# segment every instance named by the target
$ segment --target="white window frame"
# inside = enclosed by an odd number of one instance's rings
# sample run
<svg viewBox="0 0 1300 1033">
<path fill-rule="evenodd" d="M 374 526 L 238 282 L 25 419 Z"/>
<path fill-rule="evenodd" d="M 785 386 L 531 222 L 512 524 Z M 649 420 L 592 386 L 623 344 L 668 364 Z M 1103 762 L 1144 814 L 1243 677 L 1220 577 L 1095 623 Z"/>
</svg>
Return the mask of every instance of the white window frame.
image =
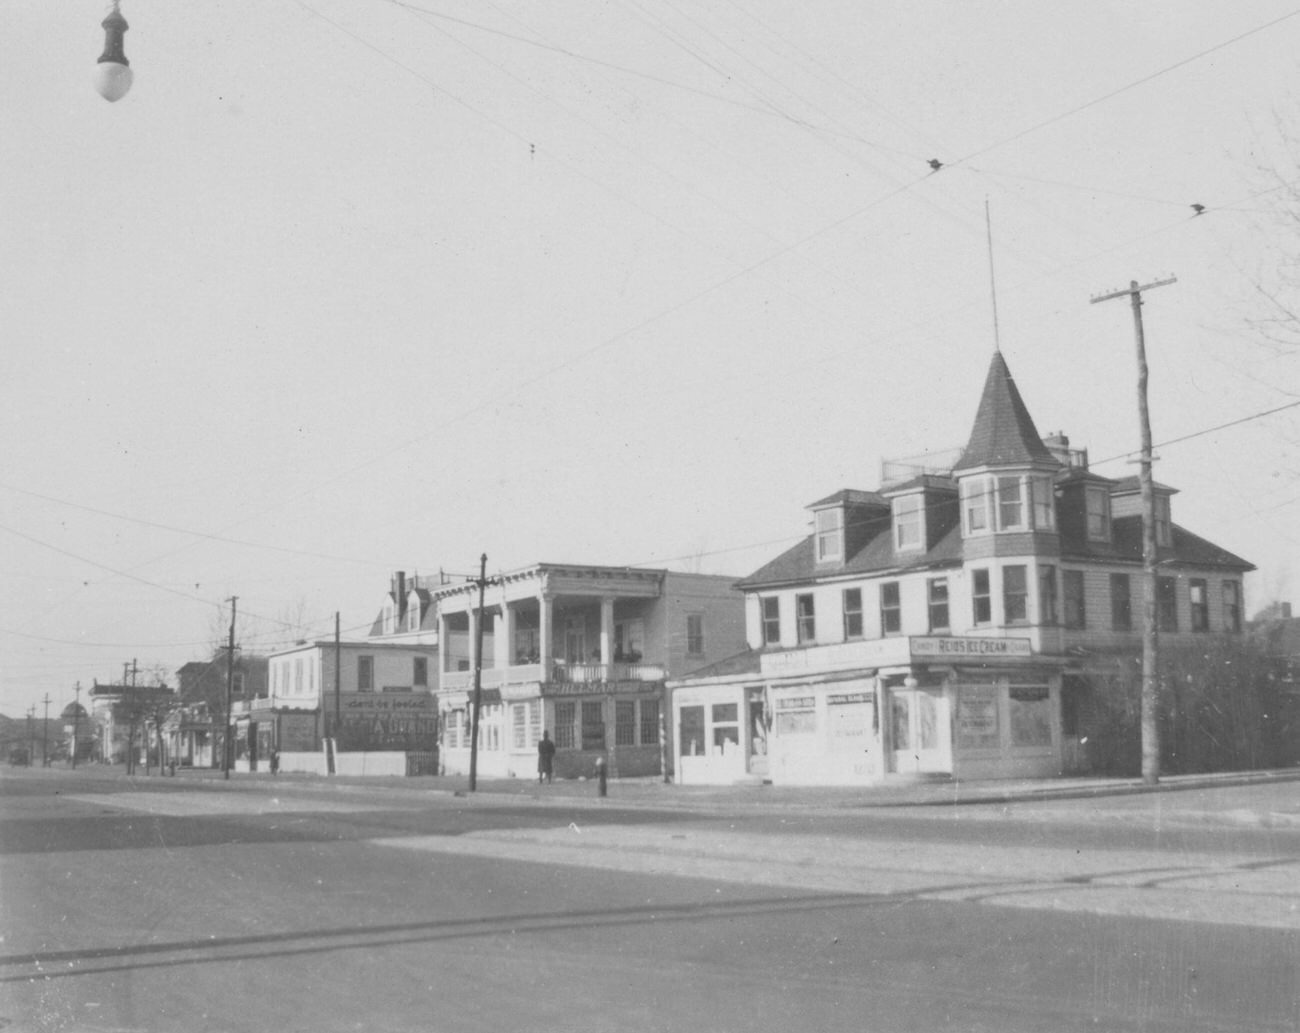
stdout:
<svg viewBox="0 0 1300 1033">
<path fill-rule="evenodd" d="M 895 549 L 899 551 L 918 551 L 923 549 L 925 540 L 925 526 L 923 501 L 920 495 L 903 495 L 892 500 Z"/>
<path fill-rule="evenodd" d="M 1111 522 L 1110 495 L 1105 487 L 1098 485 L 1085 485 L 1084 491 L 1085 501 L 1085 531 L 1087 539 L 1093 541 L 1109 542 L 1111 538 Z"/>
<path fill-rule="evenodd" d="M 816 557 L 818 563 L 842 560 L 844 553 L 844 512 L 842 508 L 831 508 L 817 511 L 815 515 L 815 527 Z"/>
</svg>

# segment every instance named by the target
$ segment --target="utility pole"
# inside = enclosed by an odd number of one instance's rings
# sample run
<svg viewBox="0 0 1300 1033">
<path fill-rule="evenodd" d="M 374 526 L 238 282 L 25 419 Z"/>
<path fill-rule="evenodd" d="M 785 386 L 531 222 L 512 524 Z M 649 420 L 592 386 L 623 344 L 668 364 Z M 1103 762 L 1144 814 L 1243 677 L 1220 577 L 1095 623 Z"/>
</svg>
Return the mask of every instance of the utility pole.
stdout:
<svg viewBox="0 0 1300 1033">
<path fill-rule="evenodd" d="M 1154 785 L 1159 781 L 1160 763 L 1158 716 L 1158 631 L 1156 618 L 1157 600 L 1157 572 L 1154 493 L 1152 475 L 1152 440 L 1148 403 L 1148 371 L 1141 306 L 1141 292 L 1176 283 L 1176 277 L 1140 285 L 1134 279 L 1128 288 L 1092 298 L 1091 304 L 1126 296 L 1130 298 L 1134 319 L 1138 374 L 1138 398 L 1141 435 L 1141 453 L 1139 463 L 1139 480 L 1142 509 L 1143 549 L 1143 603 L 1141 712 L 1142 776 L 1145 784 Z"/>
<path fill-rule="evenodd" d="M 48 714 L 50 699 L 48 691 L 44 697 L 43 746 L 42 763 L 42 767 L 49 766 L 48 747 Z"/>
<path fill-rule="evenodd" d="M 236 615 L 237 597 L 232 596 L 229 600 L 231 604 L 231 619 L 228 644 L 228 660 L 225 713 L 225 731 L 223 739 L 223 778 L 229 779 L 232 756 L 232 722 L 231 717 L 233 693 Z"/>
<path fill-rule="evenodd" d="M 79 698 L 81 687 L 79 681 L 75 684 L 74 695 L 74 726 L 72 740 L 71 763 L 72 768 L 75 769 L 77 764 L 78 736 L 79 728 L 79 715 L 80 711 Z"/>
<path fill-rule="evenodd" d="M 335 773 L 337 766 L 338 739 L 342 724 L 341 719 L 341 649 L 340 612 L 336 611 L 334 643 L 334 705 L 333 742 L 332 748 L 329 753 L 328 773 Z"/>
<path fill-rule="evenodd" d="M 477 764 L 482 687 L 481 683 L 484 628 L 484 595 L 487 584 L 496 582 L 496 578 L 490 579 L 486 577 L 487 555 L 481 554 L 480 573 L 477 579 L 469 579 L 471 583 L 477 584 L 478 590 L 477 622 L 476 631 L 473 704 L 472 709 L 469 791 L 476 791 L 477 783 Z"/>
<path fill-rule="evenodd" d="M 34 756 L 34 722 L 35 706 L 34 704 L 27 710 L 28 748 L 28 764 L 30 765 Z"/>
</svg>

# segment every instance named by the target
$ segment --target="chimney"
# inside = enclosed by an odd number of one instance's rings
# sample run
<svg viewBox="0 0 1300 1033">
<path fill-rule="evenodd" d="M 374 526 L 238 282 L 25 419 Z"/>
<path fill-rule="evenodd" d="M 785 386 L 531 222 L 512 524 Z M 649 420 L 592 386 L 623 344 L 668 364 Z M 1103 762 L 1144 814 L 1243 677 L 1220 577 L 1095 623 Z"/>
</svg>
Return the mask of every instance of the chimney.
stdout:
<svg viewBox="0 0 1300 1033">
<path fill-rule="evenodd" d="M 404 571 L 397 571 L 392 575 L 391 586 L 391 592 L 394 602 L 394 612 L 398 628 L 402 627 L 405 615 L 406 597 L 406 581 Z"/>
<path fill-rule="evenodd" d="M 1057 431 L 1044 438 L 1043 443 L 1054 458 L 1067 468 L 1077 468 L 1087 469 L 1087 450 L 1071 450 L 1069 439 L 1062 431 Z"/>
</svg>

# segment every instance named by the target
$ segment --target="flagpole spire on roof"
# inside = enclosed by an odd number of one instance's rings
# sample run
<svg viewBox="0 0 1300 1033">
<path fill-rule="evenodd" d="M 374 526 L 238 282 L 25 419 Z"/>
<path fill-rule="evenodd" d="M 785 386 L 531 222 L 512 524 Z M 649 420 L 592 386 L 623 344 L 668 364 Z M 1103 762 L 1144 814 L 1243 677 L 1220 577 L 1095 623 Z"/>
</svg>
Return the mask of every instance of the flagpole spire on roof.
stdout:
<svg viewBox="0 0 1300 1033">
<path fill-rule="evenodd" d="M 994 352 L 1000 355 L 1000 337 L 996 293 L 996 284 L 994 270 L 994 258 L 989 201 L 987 195 L 985 201 L 986 227 L 992 310 L 994 345 Z"/>
</svg>

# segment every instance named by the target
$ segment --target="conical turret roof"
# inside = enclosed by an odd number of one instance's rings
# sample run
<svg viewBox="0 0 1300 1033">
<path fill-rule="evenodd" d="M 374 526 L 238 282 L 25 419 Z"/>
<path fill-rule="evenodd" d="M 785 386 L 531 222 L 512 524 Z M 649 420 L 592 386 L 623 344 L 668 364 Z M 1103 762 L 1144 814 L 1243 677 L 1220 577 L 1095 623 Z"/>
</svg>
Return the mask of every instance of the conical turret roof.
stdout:
<svg viewBox="0 0 1300 1033">
<path fill-rule="evenodd" d="M 1023 401 L 1002 355 L 997 350 L 989 367 L 974 425 L 964 452 L 954 469 L 958 471 L 986 466 L 1013 466 L 1035 464 L 1060 465 L 1044 444 Z"/>
</svg>

